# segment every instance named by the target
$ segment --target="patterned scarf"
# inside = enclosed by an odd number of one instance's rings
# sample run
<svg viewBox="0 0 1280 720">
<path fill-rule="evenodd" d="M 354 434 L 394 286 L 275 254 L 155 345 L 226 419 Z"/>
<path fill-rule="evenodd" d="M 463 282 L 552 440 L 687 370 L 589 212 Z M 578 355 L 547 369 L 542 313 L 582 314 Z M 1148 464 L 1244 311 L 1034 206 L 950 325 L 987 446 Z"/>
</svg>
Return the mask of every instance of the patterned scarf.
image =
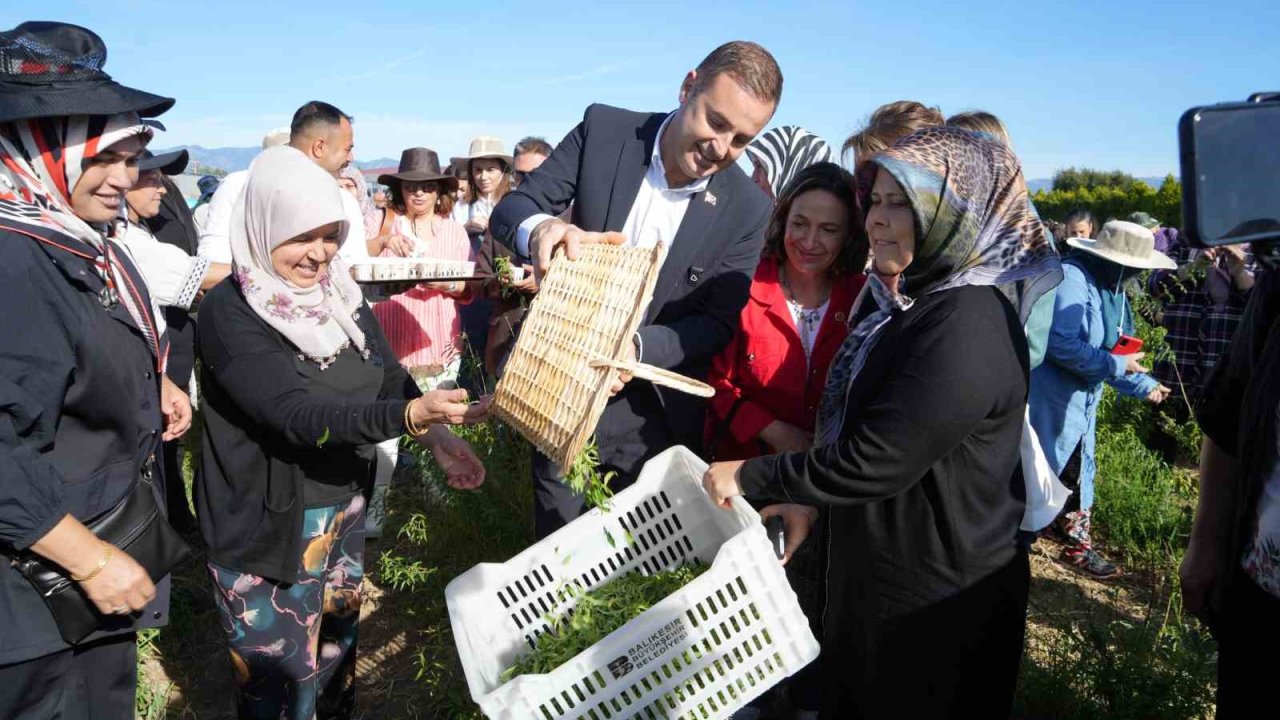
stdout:
<svg viewBox="0 0 1280 720">
<path fill-rule="evenodd" d="M 886 287 L 878 276 L 872 273 L 852 307 L 859 309 L 868 298 L 875 304 L 875 309 L 851 330 L 834 357 L 820 404 L 816 426 L 815 445 L 822 446 L 832 444 L 837 440 L 842 427 L 848 388 L 852 380 L 861 370 L 881 331 L 896 313 L 909 309 L 914 301 L 904 296 L 895 294 Z"/>
<path fill-rule="evenodd" d="M 293 147 L 283 146 L 264 150 L 251 165 L 244 200 L 234 209 L 230 233 L 234 277 L 253 311 L 295 346 L 304 357 L 326 369 L 346 346 L 353 344 L 367 358 L 366 338 L 354 318 L 364 301 L 343 260 L 335 255 L 317 284 L 301 289 L 277 273 L 272 263 L 271 252 L 292 238 L 334 222 L 341 223 L 340 238 L 346 240 L 346 220 L 339 188 L 334 178 Z"/>
<path fill-rule="evenodd" d="M 913 304 L 906 291 L 914 298 L 967 285 L 1004 285 L 1019 282 L 1017 307 L 1030 308 L 1039 297 L 1062 281 L 1061 265 L 1029 200 L 1020 164 L 1011 151 L 1000 143 L 954 128 L 932 128 L 913 133 L 890 148 L 861 163 L 856 174 L 861 205 L 869 208 L 870 190 L 879 171 L 891 172 L 912 205 L 917 238 L 914 257 L 900 281 L 901 296 L 896 298 L 873 276 L 867 285 L 877 309 L 851 330 L 832 363 L 817 420 L 816 444 L 834 443 L 841 433 L 848 390 L 888 321 Z"/>
<path fill-rule="evenodd" d="M 140 278 L 126 269 L 119 251 L 109 239 L 110 226 L 95 228 L 74 214 L 71 205 L 72 193 L 82 174 L 84 163 L 121 140 L 137 135 L 150 139 L 153 131 L 132 112 L 109 116 L 76 116 L 30 119 L 0 125 L 0 222 L 32 226 L 59 234 L 65 242 L 54 243 L 39 234 L 30 235 L 43 242 L 54 244 L 90 260 L 106 285 L 101 296 L 105 307 L 121 302 L 145 338 L 157 362 L 157 368 L 163 370 L 167 354 L 167 342 L 158 326 Z"/>
<path fill-rule="evenodd" d="M 771 129 L 751 142 L 745 150 L 751 159 L 762 167 L 775 198 L 781 197 L 784 190 L 793 177 L 805 168 L 816 163 L 831 161 L 832 153 L 828 144 L 821 138 L 797 126 L 784 126 Z"/>
</svg>

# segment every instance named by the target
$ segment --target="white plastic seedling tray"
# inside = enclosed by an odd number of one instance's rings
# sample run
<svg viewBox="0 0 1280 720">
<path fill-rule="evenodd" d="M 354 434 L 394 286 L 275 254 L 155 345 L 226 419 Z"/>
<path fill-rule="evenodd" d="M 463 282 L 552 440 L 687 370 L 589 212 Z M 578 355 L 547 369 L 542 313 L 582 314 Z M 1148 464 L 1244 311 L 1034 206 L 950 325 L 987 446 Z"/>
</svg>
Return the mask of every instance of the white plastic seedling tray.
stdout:
<svg viewBox="0 0 1280 720">
<path fill-rule="evenodd" d="M 738 497 L 729 511 L 713 506 L 700 485 L 706 464 L 684 447 L 674 447 L 646 463 L 635 485 L 617 494 L 608 513 L 595 509 L 503 564 L 480 564 L 449 583 L 446 594 L 453 632 L 472 697 L 492 720 L 578 720 L 723 718 L 816 658 L 820 648 L 775 556 L 757 513 Z M 546 616 L 571 612 L 573 600 L 557 602 L 570 584 L 589 591 L 629 572 L 654 573 L 697 560 L 710 564 L 710 570 L 549 674 L 520 676 L 503 684 L 499 676 L 547 630 Z"/>
</svg>

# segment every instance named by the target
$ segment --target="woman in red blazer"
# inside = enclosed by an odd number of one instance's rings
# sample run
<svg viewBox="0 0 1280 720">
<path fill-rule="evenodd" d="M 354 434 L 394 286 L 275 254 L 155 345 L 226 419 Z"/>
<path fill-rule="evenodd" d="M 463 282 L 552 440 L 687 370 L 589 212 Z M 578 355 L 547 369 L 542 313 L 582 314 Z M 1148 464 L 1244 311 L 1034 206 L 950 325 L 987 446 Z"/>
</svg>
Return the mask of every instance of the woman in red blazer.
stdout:
<svg viewBox="0 0 1280 720">
<path fill-rule="evenodd" d="M 741 313 L 739 329 L 729 346 L 713 360 L 709 381 L 717 390 L 706 419 L 707 448 L 716 461 L 745 459 L 768 454 L 808 450 L 812 444 L 814 426 L 829 367 L 846 336 L 850 309 L 867 279 L 863 274 L 869 247 L 856 207 L 852 176 L 834 163 L 824 162 L 806 167 L 789 182 L 778 199 L 766 235 L 764 252 L 751 285 L 749 299 Z M 822 637 L 824 547 L 812 540 L 798 548 L 787 561 L 787 574 L 816 635 Z M 801 718 L 815 717 L 821 698 L 819 659 L 791 678 L 789 700 Z M 734 716 L 746 719 L 759 718 L 772 701 L 767 693 Z"/>
<path fill-rule="evenodd" d="M 822 162 L 802 170 L 781 193 L 767 232 L 765 248 L 750 290 L 750 298 L 741 313 L 739 330 L 728 347 L 713 362 L 709 382 L 717 389 L 706 421 L 707 448 L 716 461 L 752 458 L 764 454 L 809 450 L 812 432 L 829 365 L 846 336 L 850 308 L 866 279 L 862 273 L 869 249 L 856 209 L 851 175 L 834 163 Z"/>
</svg>

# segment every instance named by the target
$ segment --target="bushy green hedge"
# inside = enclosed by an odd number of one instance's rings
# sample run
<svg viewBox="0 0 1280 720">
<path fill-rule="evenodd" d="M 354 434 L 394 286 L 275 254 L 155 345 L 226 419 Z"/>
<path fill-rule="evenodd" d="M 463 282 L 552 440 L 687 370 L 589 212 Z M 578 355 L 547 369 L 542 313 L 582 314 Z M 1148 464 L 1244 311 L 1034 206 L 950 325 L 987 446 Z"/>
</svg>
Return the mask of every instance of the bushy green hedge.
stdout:
<svg viewBox="0 0 1280 720">
<path fill-rule="evenodd" d="M 1032 199 L 1042 218 L 1061 221 L 1074 209 L 1086 209 L 1093 213 L 1100 223 L 1113 219 L 1126 219 L 1130 214 L 1140 211 L 1149 213 L 1166 225 L 1178 227 L 1182 226 L 1181 203 L 1181 184 L 1174 176 L 1168 175 L 1158 190 L 1141 181 L 1118 185 L 1080 185 L 1062 189 L 1056 186 L 1052 191 L 1039 190 L 1032 194 Z"/>
</svg>

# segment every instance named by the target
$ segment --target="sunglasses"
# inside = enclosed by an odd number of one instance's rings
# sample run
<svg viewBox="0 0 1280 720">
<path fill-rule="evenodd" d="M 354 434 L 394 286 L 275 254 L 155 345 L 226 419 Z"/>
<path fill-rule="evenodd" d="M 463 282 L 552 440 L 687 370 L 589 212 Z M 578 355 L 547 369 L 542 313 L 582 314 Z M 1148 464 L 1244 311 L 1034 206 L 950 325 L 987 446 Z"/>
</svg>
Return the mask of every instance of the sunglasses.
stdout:
<svg viewBox="0 0 1280 720">
<path fill-rule="evenodd" d="M 405 194 L 413 194 L 420 191 L 426 193 L 438 193 L 439 187 L 439 183 L 432 181 L 415 182 L 411 181 L 402 181 L 402 188 Z"/>
</svg>

